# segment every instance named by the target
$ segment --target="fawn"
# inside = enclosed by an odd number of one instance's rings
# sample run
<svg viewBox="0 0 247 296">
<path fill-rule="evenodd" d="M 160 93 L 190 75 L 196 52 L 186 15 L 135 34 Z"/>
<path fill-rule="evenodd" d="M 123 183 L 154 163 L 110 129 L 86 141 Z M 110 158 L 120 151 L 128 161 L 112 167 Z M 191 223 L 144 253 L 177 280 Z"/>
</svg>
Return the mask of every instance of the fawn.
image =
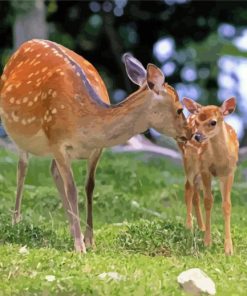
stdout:
<svg viewBox="0 0 247 296">
<path fill-rule="evenodd" d="M 193 227 L 192 222 L 192 204 L 193 202 L 199 228 L 204 231 L 205 229 L 204 244 L 208 247 L 211 243 L 211 211 L 213 203 L 213 198 L 211 190 L 211 180 L 212 176 L 219 178 L 222 198 L 222 206 L 225 223 L 225 245 L 224 243 L 225 254 L 229 255 L 233 255 L 233 248 L 230 228 L 231 206 L 231 190 L 234 178 L 235 169 L 238 159 L 238 151 L 239 145 L 236 133 L 232 127 L 224 121 L 224 116 L 230 114 L 235 110 L 236 102 L 235 98 L 231 98 L 225 101 L 221 107 L 213 106 L 203 106 L 185 97 L 182 102 L 191 114 L 187 119 L 188 125 L 192 128 L 193 138 L 185 143 L 178 143 L 182 152 L 184 167 L 186 176 L 185 193 L 185 199 L 187 210 L 186 226 L 190 229 Z M 200 207 L 200 189 L 203 188 L 204 199 L 204 203 L 206 218 L 206 225 L 204 225 Z"/>
<path fill-rule="evenodd" d="M 105 85 L 97 71 L 87 60 L 59 44 L 46 40 L 35 39 L 26 42 L 14 53 L 5 67 L 0 82 L 0 112 L 1 118 L 7 132 L 20 150 L 20 154 L 17 175 L 17 189 L 15 209 L 13 217 L 13 223 L 19 222 L 23 187 L 28 165 L 28 157 L 29 153 L 40 156 L 52 156 L 51 171 L 54 181 L 62 199 L 63 205 L 67 213 L 71 231 L 74 241 L 75 250 L 79 252 L 86 252 L 86 246 L 93 245 L 93 225 L 92 204 L 96 166 L 99 160 L 103 148 L 123 143 L 134 135 L 143 132 L 152 127 L 169 136 L 173 137 L 179 141 L 183 141 L 191 137 L 190 129 L 188 129 L 182 106 L 175 90 L 164 81 L 164 76 L 161 70 L 153 64 L 148 64 L 147 69 L 135 58 L 129 54 L 125 54 L 123 58 L 128 76 L 140 88 L 117 105 L 111 105 Z M 88 168 L 85 188 L 87 199 L 87 221 L 85 237 L 81 234 L 80 221 L 78 211 L 77 192 L 71 168 L 71 159 L 86 159 Z"/>
</svg>

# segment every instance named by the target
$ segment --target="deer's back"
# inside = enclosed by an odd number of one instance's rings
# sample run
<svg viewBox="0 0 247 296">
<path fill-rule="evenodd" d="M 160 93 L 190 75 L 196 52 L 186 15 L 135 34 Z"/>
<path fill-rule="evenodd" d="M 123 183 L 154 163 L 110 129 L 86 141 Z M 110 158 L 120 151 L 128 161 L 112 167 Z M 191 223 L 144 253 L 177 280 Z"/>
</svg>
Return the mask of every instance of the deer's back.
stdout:
<svg viewBox="0 0 247 296">
<path fill-rule="evenodd" d="M 87 61 L 72 51 L 62 46 L 52 42 L 43 40 L 32 40 L 23 44 L 13 55 L 10 59 L 5 68 L 1 78 L 0 93 L 0 111 L 3 122 L 8 133 L 19 146 L 24 149 L 35 154 L 47 154 L 50 146 L 55 143 L 61 141 L 65 138 L 69 138 L 73 136 L 81 123 L 79 119 L 90 117 L 97 112 L 97 103 L 108 104 L 109 100 L 108 94 L 105 86 L 100 76 L 93 66 Z"/>
</svg>

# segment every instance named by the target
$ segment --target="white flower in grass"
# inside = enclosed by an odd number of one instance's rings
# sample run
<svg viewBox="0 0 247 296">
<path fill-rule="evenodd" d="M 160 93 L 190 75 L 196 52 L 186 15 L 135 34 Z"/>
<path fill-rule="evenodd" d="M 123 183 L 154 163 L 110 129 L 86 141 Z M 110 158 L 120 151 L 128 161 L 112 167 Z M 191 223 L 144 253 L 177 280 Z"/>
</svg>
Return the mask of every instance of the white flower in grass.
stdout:
<svg viewBox="0 0 247 296">
<path fill-rule="evenodd" d="M 29 254 L 29 250 L 28 250 L 26 245 L 24 246 L 19 249 L 19 253 L 23 255 L 25 255 Z"/>
<path fill-rule="evenodd" d="M 55 281 L 56 277 L 53 275 L 46 275 L 45 278 L 48 282 L 52 282 Z"/>
<path fill-rule="evenodd" d="M 99 278 L 99 279 L 103 280 L 107 279 L 111 279 L 116 281 L 120 281 L 125 279 L 125 277 L 116 272 L 105 272 L 103 273 L 98 276 Z"/>
</svg>

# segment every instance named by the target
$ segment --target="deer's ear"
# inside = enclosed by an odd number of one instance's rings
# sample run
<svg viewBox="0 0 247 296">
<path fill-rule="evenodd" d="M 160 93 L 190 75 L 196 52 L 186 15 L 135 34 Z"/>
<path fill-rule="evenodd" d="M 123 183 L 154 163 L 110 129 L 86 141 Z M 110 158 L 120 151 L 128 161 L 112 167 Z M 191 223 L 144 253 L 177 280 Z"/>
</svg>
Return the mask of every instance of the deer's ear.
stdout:
<svg viewBox="0 0 247 296">
<path fill-rule="evenodd" d="M 233 113 L 236 107 L 236 100 L 233 96 L 232 98 L 230 98 L 224 101 L 220 108 L 220 110 L 223 116 L 229 115 L 229 114 Z"/>
<path fill-rule="evenodd" d="M 163 72 L 156 66 L 152 64 L 148 64 L 147 69 L 147 83 L 149 88 L 157 93 L 159 93 L 159 90 L 161 90 L 165 81 L 165 78 Z"/>
<path fill-rule="evenodd" d="M 128 76 L 132 82 L 140 86 L 141 86 L 145 83 L 146 79 L 146 71 L 145 69 L 139 60 L 138 60 L 129 53 L 125 53 L 122 58 L 125 65 L 126 71 Z"/>
<path fill-rule="evenodd" d="M 187 108 L 190 113 L 195 114 L 199 113 L 200 110 L 202 106 L 198 103 L 191 99 L 187 98 L 183 98 L 182 103 L 183 101 L 183 105 Z"/>
</svg>

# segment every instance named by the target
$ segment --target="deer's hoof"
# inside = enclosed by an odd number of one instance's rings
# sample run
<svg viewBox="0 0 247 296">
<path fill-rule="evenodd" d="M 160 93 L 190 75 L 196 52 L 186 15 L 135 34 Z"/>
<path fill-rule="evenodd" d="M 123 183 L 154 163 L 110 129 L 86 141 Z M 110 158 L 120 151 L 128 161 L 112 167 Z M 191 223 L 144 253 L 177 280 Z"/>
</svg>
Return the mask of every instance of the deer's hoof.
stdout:
<svg viewBox="0 0 247 296">
<path fill-rule="evenodd" d="M 92 230 L 87 228 L 85 232 L 84 239 L 85 244 L 87 248 L 93 247 L 95 246 L 93 236 L 93 232 Z"/>
<path fill-rule="evenodd" d="M 12 225 L 14 225 L 20 222 L 22 218 L 20 214 L 16 213 L 14 213 L 12 217 Z"/>
<path fill-rule="evenodd" d="M 204 246 L 209 247 L 210 247 L 212 243 L 211 238 L 210 236 L 205 235 L 204 240 Z"/>
<path fill-rule="evenodd" d="M 230 256 L 234 255 L 233 254 L 233 247 L 232 240 L 230 239 L 228 240 L 226 240 L 224 244 L 225 255 Z"/>
<path fill-rule="evenodd" d="M 75 251 L 79 253 L 83 253 L 86 254 L 86 247 L 84 242 L 83 239 L 78 239 L 80 240 L 75 240 L 75 245 L 74 243 Z"/>
</svg>

